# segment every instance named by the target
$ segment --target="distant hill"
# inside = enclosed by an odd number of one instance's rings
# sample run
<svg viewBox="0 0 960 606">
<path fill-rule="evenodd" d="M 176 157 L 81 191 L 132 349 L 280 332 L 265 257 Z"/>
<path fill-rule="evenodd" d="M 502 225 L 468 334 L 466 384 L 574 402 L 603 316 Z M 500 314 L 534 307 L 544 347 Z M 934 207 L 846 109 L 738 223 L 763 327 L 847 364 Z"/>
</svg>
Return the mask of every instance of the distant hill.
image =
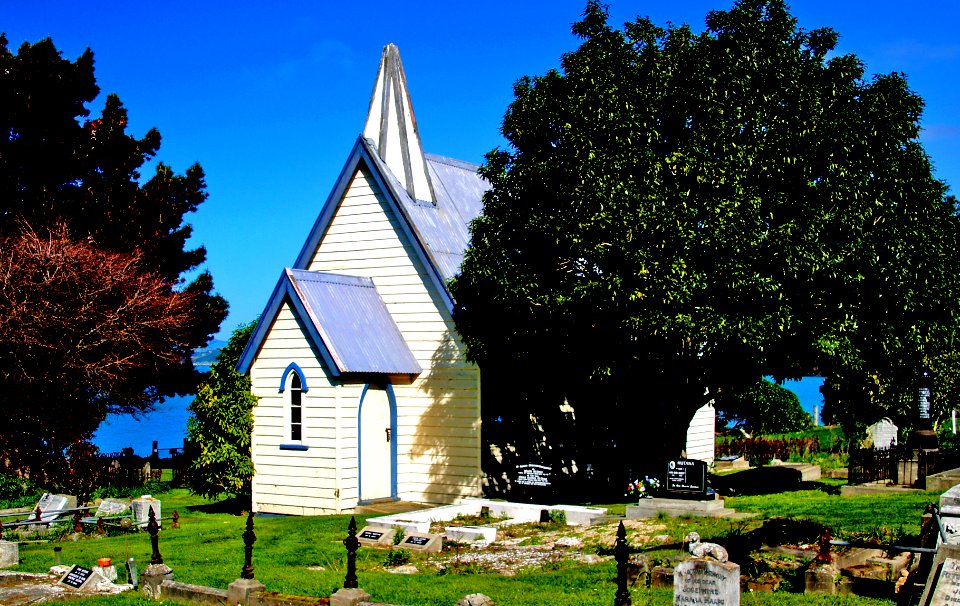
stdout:
<svg viewBox="0 0 960 606">
<path fill-rule="evenodd" d="M 195 350 L 192 359 L 194 365 L 199 370 L 204 371 L 208 370 L 210 366 L 215 360 L 220 351 L 228 342 L 219 340 L 213 340 L 204 348 Z"/>
</svg>

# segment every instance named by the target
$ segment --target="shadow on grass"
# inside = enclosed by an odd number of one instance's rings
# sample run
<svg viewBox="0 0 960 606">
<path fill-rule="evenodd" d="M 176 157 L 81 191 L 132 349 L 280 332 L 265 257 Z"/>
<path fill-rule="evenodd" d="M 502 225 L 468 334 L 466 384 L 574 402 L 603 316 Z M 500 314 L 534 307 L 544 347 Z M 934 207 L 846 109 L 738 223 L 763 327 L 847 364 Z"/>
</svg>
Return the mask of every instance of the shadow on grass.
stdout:
<svg viewBox="0 0 960 606">
<path fill-rule="evenodd" d="M 186 506 L 186 510 L 193 512 L 212 514 L 223 514 L 240 515 L 250 511 L 252 504 L 251 496 L 247 495 L 246 496 L 232 497 L 211 503 Z"/>
<path fill-rule="evenodd" d="M 722 475 L 711 475 L 710 479 L 712 487 L 721 495 L 730 496 L 760 495 L 803 490 L 820 490 L 828 494 L 839 494 L 840 487 L 830 483 L 818 481 L 803 481 L 801 472 L 797 469 L 786 467 L 771 466 L 746 470 L 735 473 Z"/>
</svg>

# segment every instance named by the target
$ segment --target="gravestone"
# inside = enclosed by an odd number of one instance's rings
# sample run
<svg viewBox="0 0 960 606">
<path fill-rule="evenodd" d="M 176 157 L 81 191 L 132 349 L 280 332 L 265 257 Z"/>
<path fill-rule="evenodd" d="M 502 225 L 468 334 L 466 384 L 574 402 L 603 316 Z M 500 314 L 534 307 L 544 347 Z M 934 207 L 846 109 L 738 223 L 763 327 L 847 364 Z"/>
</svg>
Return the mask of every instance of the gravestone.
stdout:
<svg viewBox="0 0 960 606">
<path fill-rule="evenodd" d="M 921 606 L 954 606 L 960 603 L 960 546 L 948 544 L 942 544 L 938 546 L 931 570 L 926 582 L 920 603 Z"/>
<path fill-rule="evenodd" d="M 954 486 L 942 494 L 940 498 L 940 505 L 941 521 L 942 527 L 946 536 L 946 543 L 960 545 L 960 484 Z M 938 541 L 940 538 L 938 533 Z"/>
<path fill-rule="evenodd" d="M 5 568 L 18 565 L 19 561 L 19 544 L 16 542 L 0 540 L 0 568 Z"/>
<path fill-rule="evenodd" d="M 669 460 L 666 481 L 666 496 L 672 498 L 707 499 L 707 466 L 704 461 L 692 459 Z"/>
<path fill-rule="evenodd" d="M 129 512 L 131 506 L 130 502 L 117 499 L 103 499 L 93 517 L 109 517 L 121 515 Z"/>
<path fill-rule="evenodd" d="M 152 507 L 158 525 L 162 526 L 161 517 L 161 501 L 149 495 L 144 495 L 131 502 L 131 507 L 133 514 L 133 522 L 135 526 L 142 528 L 147 527 L 149 511 Z"/>
<path fill-rule="evenodd" d="M 66 586 L 79 591 L 94 591 L 98 584 L 106 580 L 103 576 L 91 569 L 75 565 L 59 580 L 59 584 Z"/>
<path fill-rule="evenodd" d="M 679 563 L 674 570 L 674 606 L 740 606 L 740 566 L 730 562 L 716 562 L 711 560 L 692 558 Z"/>
<path fill-rule="evenodd" d="M 430 553 L 440 553 L 442 544 L 440 535 L 419 533 L 410 533 L 401 541 L 400 546 L 414 551 L 420 551 Z"/>
<path fill-rule="evenodd" d="M 38 507 L 41 511 L 40 521 L 47 522 L 55 520 L 60 514 L 59 512 L 68 508 L 70 497 L 66 495 L 60 495 L 48 493 L 44 493 L 33 510 L 34 512 Z M 35 515 L 32 514 L 26 521 L 35 520 Z"/>
<path fill-rule="evenodd" d="M 875 450 L 888 449 L 898 445 L 898 427 L 888 418 L 883 418 L 869 427 L 867 431 L 870 441 L 872 441 L 872 446 Z"/>
<path fill-rule="evenodd" d="M 391 528 L 387 528 L 366 526 L 358 533 L 357 538 L 362 545 L 371 546 L 379 546 L 392 545 L 396 530 Z"/>
<path fill-rule="evenodd" d="M 516 465 L 515 487 L 514 494 L 520 500 L 532 502 L 541 502 L 552 501 L 554 496 L 553 487 L 553 471 L 551 466 L 535 463 Z"/>
</svg>

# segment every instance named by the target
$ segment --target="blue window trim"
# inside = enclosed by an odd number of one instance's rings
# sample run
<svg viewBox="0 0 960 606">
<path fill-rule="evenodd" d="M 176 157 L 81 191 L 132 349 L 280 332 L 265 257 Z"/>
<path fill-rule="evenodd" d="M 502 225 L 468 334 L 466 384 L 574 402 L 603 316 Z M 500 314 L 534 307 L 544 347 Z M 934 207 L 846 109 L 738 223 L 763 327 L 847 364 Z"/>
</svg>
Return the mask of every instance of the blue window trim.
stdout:
<svg viewBox="0 0 960 606">
<path fill-rule="evenodd" d="M 279 447 L 280 450 L 303 451 L 307 451 L 309 448 L 309 446 L 301 444 L 280 444 Z"/>
<path fill-rule="evenodd" d="M 295 362 L 291 362 L 284 371 L 282 375 L 279 387 L 279 393 L 283 393 L 285 390 L 285 386 L 288 375 L 292 372 L 296 372 L 301 381 L 301 392 L 308 392 L 308 385 L 306 379 L 305 374 L 299 366 Z"/>
<path fill-rule="evenodd" d="M 393 385 L 387 382 L 385 389 L 388 401 L 390 419 L 391 439 L 390 445 L 391 469 L 391 499 L 398 499 L 398 493 L 397 464 L 398 460 L 397 443 L 397 409 Z M 358 490 L 361 486 L 360 479 L 363 475 L 362 460 L 362 435 L 362 425 L 360 421 L 362 408 L 367 392 L 372 385 L 366 384 L 362 392 L 358 412 L 358 440 L 357 444 L 358 452 Z M 358 501 L 361 504 L 368 502 L 360 493 Z"/>
</svg>

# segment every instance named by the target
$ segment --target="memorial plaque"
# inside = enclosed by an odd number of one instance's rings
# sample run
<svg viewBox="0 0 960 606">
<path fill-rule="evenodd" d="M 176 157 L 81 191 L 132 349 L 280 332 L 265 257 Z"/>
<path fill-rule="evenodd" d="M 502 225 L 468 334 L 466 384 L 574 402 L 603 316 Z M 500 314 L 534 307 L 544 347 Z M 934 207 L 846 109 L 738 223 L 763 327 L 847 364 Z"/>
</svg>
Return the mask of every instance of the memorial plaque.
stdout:
<svg viewBox="0 0 960 606">
<path fill-rule="evenodd" d="M 75 565 L 60 579 L 59 583 L 74 589 L 84 591 L 94 589 L 96 585 L 105 580 L 103 576 L 90 569 Z"/>
<path fill-rule="evenodd" d="M 421 551 L 431 553 L 440 553 L 442 545 L 440 535 L 412 533 L 406 536 L 400 546 L 416 551 Z"/>
<path fill-rule="evenodd" d="M 946 557 L 940 570 L 932 596 L 929 602 L 930 606 L 955 606 L 960 604 L 960 561 L 954 558 Z"/>
<path fill-rule="evenodd" d="M 716 562 L 709 560 L 694 558 L 679 563 L 674 570 L 674 606 L 740 606 L 740 566 L 730 562 Z"/>
<path fill-rule="evenodd" d="M 531 463 L 529 464 L 521 464 L 516 466 L 515 487 L 515 494 L 518 499 L 532 502 L 553 499 L 552 482 L 552 468 L 546 465 Z"/>
<path fill-rule="evenodd" d="M 707 493 L 706 471 L 707 467 L 704 461 L 693 459 L 679 459 L 668 462 L 666 489 L 668 493 L 689 498 L 698 497 L 705 497 Z"/>
<path fill-rule="evenodd" d="M 375 546 L 392 545 L 396 530 L 391 528 L 375 527 L 368 526 L 363 528 L 357 537 L 362 545 Z"/>
<path fill-rule="evenodd" d="M 518 485 L 523 486 L 548 487 L 551 486 L 551 480 L 552 468 L 548 466 L 537 464 L 525 464 L 521 465 L 517 465 L 517 477 L 516 481 Z"/>
</svg>

